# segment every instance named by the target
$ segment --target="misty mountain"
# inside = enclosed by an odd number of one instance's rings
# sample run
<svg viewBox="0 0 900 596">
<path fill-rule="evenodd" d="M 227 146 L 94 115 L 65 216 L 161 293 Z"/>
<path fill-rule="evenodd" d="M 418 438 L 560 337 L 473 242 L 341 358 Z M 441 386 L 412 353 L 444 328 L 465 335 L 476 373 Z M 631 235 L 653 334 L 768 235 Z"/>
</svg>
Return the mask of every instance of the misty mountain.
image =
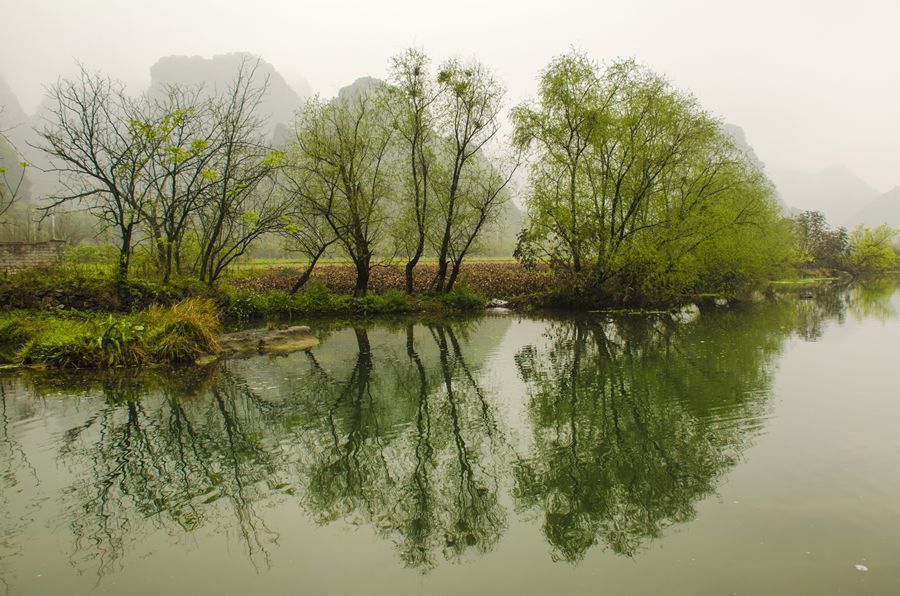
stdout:
<svg viewBox="0 0 900 596">
<path fill-rule="evenodd" d="M 781 197 L 788 206 L 801 210 L 821 210 L 832 225 L 844 225 L 850 217 L 878 195 L 877 191 L 846 167 L 837 165 L 815 173 L 786 170 L 770 170 L 769 175 L 775 184 Z"/>
<path fill-rule="evenodd" d="M 760 171 L 767 172 L 765 163 L 760 160 L 752 146 L 748 142 L 744 130 L 739 126 L 729 123 L 723 123 L 722 129 L 733 141 L 736 147 L 743 152 L 750 162 L 756 166 Z M 776 186 L 775 198 L 782 211 L 786 215 L 790 215 L 792 210 L 790 206 L 785 202 L 781 192 Z"/>
<path fill-rule="evenodd" d="M 864 207 L 846 220 L 846 225 L 851 228 L 858 224 L 863 224 L 869 227 L 876 227 L 882 224 L 887 224 L 896 229 L 900 229 L 900 185 L 887 192 L 878 196 Z"/>
<path fill-rule="evenodd" d="M 28 121 L 28 117 L 23 110 L 17 98 L 5 80 L 0 75 L 0 130 L 6 131 L 9 129 L 20 126 Z"/>
<path fill-rule="evenodd" d="M 342 99 L 350 99 L 371 91 L 384 83 L 382 80 L 369 76 L 357 78 L 352 84 L 341 88 L 338 92 L 338 97 Z"/>
<path fill-rule="evenodd" d="M 742 151 L 752 163 L 761 169 L 765 171 L 765 164 L 759 159 L 752 146 L 748 143 L 745 131 L 739 126 L 729 123 L 723 123 L 722 129 L 733 141 L 736 147 Z"/>
<path fill-rule="evenodd" d="M 227 89 L 232 83 L 243 61 L 248 60 L 252 63 L 256 61 L 257 57 L 247 53 L 237 52 L 205 58 L 200 56 L 169 56 L 161 58 L 150 68 L 151 82 L 149 93 L 160 93 L 166 85 L 201 85 L 212 92 Z M 291 87 L 273 65 L 259 58 L 256 75 L 259 81 L 268 80 L 267 93 L 260 106 L 260 115 L 268 120 L 272 132 L 280 125 L 292 128 L 296 111 L 302 104 L 304 99 L 311 95 L 311 89 L 305 81 L 299 91 Z"/>
</svg>

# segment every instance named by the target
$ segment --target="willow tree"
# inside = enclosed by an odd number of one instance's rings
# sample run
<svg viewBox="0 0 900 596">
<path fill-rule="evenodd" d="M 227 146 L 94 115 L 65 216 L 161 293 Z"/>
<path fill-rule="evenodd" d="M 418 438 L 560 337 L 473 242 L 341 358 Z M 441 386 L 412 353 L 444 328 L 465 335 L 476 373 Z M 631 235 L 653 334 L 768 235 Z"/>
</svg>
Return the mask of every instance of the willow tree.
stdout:
<svg viewBox="0 0 900 596">
<path fill-rule="evenodd" d="M 288 152 L 286 171 L 293 181 L 291 207 L 295 211 L 307 211 L 314 215 L 313 221 L 324 221 L 356 268 L 355 296 L 363 296 L 367 293 L 372 261 L 377 245 L 385 233 L 388 205 L 393 195 L 392 177 L 389 171 L 389 148 L 393 132 L 389 124 L 381 90 L 377 88 L 350 96 L 345 95 L 328 102 L 311 100 L 298 118 L 296 137 Z"/>
<path fill-rule="evenodd" d="M 432 174 L 435 158 L 434 151 L 436 118 L 435 109 L 440 95 L 429 70 L 430 60 L 422 51 L 410 48 L 391 59 L 391 68 L 389 104 L 396 134 L 396 143 L 404 164 L 400 169 L 404 192 L 408 195 L 408 200 L 401 201 L 398 221 L 399 233 L 394 236 L 399 249 L 404 252 L 407 260 L 405 266 L 405 281 L 407 294 L 414 291 L 414 270 L 425 251 L 433 205 L 429 200 L 434 183 Z"/>
<path fill-rule="evenodd" d="M 500 191 L 484 193 L 471 190 L 480 169 L 479 158 L 488 159 L 486 149 L 500 132 L 500 117 L 505 92 L 502 86 L 485 66 L 478 62 L 465 63 L 454 59 L 444 63 L 438 71 L 437 82 L 440 92 L 437 124 L 440 137 L 438 149 L 441 170 L 440 191 L 436 193 L 435 228 L 433 243 L 438 259 L 438 265 L 434 288 L 439 293 L 450 291 L 453 285 L 450 275 L 451 264 L 457 271 L 467 250 L 462 250 L 466 243 L 454 245 L 454 239 L 460 239 L 460 227 L 474 215 L 482 214 L 486 217 L 491 213 L 489 209 L 470 209 L 474 205 L 493 203 L 500 195 Z M 484 219 L 477 227 L 480 233 L 484 223 Z"/>
<path fill-rule="evenodd" d="M 512 109 L 512 119 L 515 126 L 515 143 L 521 147 L 530 149 L 537 158 L 532 167 L 531 178 L 536 196 L 541 196 L 541 209 L 535 214 L 542 220 L 535 223 L 540 227 L 552 230 L 561 248 L 555 250 L 552 245 L 542 247 L 548 257 L 563 261 L 576 273 L 580 272 L 585 258 L 583 245 L 591 223 L 590 216 L 584 208 L 589 201 L 591 192 L 588 174 L 591 144 L 601 126 L 604 104 L 600 78 L 596 65 L 581 54 L 569 54 L 556 59 L 544 70 L 540 83 L 540 103 L 528 102 Z"/>
<path fill-rule="evenodd" d="M 786 243 L 770 183 L 722 129 L 721 123 L 702 109 L 694 97 L 674 88 L 666 79 L 630 61 L 614 63 L 604 70 L 581 54 L 575 53 L 556 59 L 543 74 L 538 99 L 514 110 L 515 138 L 521 148 L 531 150 L 534 160 L 530 175 L 529 224 L 521 236 L 517 254 L 525 260 L 546 260 L 573 274 L 575 283 L 591 292 L 601 291 L 623 300 L 662 299 L 705 283 L 733 288 L 763 274 L 765 268 L 784 259 Z M 729 276 L 716 265 L 717 251 L 738 274 Z"/>
</svg>

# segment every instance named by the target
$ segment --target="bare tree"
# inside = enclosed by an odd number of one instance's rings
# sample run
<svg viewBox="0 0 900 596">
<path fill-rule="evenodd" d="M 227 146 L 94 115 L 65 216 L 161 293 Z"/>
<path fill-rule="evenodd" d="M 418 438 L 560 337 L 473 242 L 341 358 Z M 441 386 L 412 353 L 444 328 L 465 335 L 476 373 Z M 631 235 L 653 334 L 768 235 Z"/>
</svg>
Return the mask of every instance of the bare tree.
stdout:
<svg viewBox="0 0 900 596">
<path fill-rule="evenodd" d="M 259 81 L 257 75 L 259 63 L 245 58 L 230 88 L 224 93 L 213 98 L 210 105 L 216 150 L 209 168 L 204 168 L 210 181 L 203 207 L 198 213 L 200 248 L 198 268 L 200 280 L 212 285 L 233 261 L 244 254 L 255 240 L 267 233 L 278 230 L 283 224 L 286 208 L 275 189 L 275 176 L 282 165 L 283 152 L 270 148 L 264 138 L 264 122 L 257 114 L 260 103 L 266 94 L 267 80 Z"/>
<path fill-rule="evenodd" d="M 457 202 L 459 207 L 448 245 L 447 257 L 450 264 L 450 271 L 444 287 L 445 292 L 452 291 L 459 276 L 463 260 L 476 245 L 486 226 L 500 215 L 503 207 L 509 199 L 509 184 L 519 165 L 518 158 L 506 160 L 492 159 L 480 155 L 473 158 L 460 179 L 457 194 Z"/>
<path fill-rule="evenodd" d="M 21 155 L 3 130 L 0 130 L 0 219 L 6 214 L 20 196 L 26 185 L 26 171 L 29 166 L 28 162 Z M 2 107 L 0 107 L 0 114 L 2 114 Z"/>
<path fill-rule="evenodd" d="M 149 133 L 159 141 L 148 149 L 146 174 L 153 191 L 151 198 L 145 203 L 144 217 L 151 243 L 164 284 L 168 282 L 173 272 L 183 273 L 183 241 L 195 234 L 195 219 L 217 180 L 215 161 L 222 144 L 218 129 L 210 119 L 210 102 L 202 97 L 203 91 L 200 87 L 188 88 L 172 86 L 166 89 L 163 97 L 147 104 L 149 112 L 143 119 Z"/>
<path fill-rule="evenodd" d="M 295 293 L 307 283 L 316 265 L 325 252 L 338 241 L 338 237 L 322 212 L 307 202 L 310 195 L 322 196 L 323 189 L 314 189 L 314 185 L 323 182 L 309 170 L 296 166 L 298 162 L 290 153 L 280 181 L 281 191 L 286 195 L 285 199 L 291 206 L 285 217 L 285 224 L 281 229 L 281 233 L 288 242 L 288 250 L 298 251 L 306 257 L 307 261 L 305 268 L 290 289 L 291 294 Z"/>
<path fill-rule="evenodd" d="M 60 175 L 62 190 L 50 200 L 46 212 L 62 204 L 85 202 L 90 210 L 107 226 L 114 230 L 119 240 L 118 276 L 126 279 L 136 233 L 153 188 L 146 183 L 145 169 L 147 164 L 146 156 L 157 142 L 141 122 L 142 106 L 125 95 L 122 84 L 95 73 L 90 73 L 82 67 L 77 80 L 60 80 L 48 91 L 49 115 L 42 131 L 39 148 L 47 154 L 51 163 L 50 170 Z"/>
</svg>

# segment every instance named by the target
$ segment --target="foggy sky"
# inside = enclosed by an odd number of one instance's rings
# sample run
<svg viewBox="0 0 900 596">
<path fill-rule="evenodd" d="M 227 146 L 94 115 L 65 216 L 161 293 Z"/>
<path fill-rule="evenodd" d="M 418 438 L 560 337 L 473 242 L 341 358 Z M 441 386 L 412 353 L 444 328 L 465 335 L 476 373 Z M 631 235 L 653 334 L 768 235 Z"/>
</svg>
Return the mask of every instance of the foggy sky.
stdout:
<svg viewBox="0 0 900 596">
<path fill-rule="evenodd" d="M 351 0 L 337 2 L 192 0 L 119 1 L 113 0 L 29 0 L 3 3 L 0 42 L 0 71 L 28 112 L 33 112 L 43 96 L 42 86 L 75 71 L 75 59 L 141 89 L 149 84 L 149 67 L 162 55 L 210 55 L 247 50 L 271 62 L 289 81 L 305 78 L 316 92 L 328 95 L 362 75 L 384 76 L 389 57 L 412 44 L 421 47 L 437 60 L 453 55 L 476 56 L 496 71 L 508 88 L 510 104 L 534 94 L 536 76 L 552 57 L 575 47 L 602 61 L 631 56 L 693 92 L 705 107 L 723 119 L 743 127 L 760 158 L 771 168 L 816 170 L 843 163 L 882 192 L 900 183 L 900 0 L 809 1 L 805 0 L 640 0 L 605 2 L 458 0 L 454 2 Z"/>
</svg>

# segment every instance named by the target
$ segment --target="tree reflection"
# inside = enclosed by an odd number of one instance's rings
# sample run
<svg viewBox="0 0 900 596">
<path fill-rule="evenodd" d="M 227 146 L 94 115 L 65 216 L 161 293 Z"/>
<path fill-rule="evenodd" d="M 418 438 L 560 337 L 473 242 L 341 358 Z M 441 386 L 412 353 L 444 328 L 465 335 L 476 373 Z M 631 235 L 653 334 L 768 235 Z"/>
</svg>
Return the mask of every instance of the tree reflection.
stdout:
<svg viewBox="0 0 900 596">
<path fill-rule="evenodd" d="M 893 317 L 893 286 L 831 290 L 810 300 L 776 299 L 759 305 L 714 309 L 687 323 L 667 316 L 615 317 L 603 315 L 544 321 L 545 334 L 514 353 L 515 371 L 525 383 L 526 394 L 504 396 L 525 406 L 525 424 L 497 402 L 499 394 L 486 387 L 486 356 L 508 332 L 511 319 L 484 319 L 424 324 L 374 325 L 335 330 L 326 342 L 307 352 L 227 361 L 207 368 L 122 374 L 114 371 L 93 377 L 20 372 L 14 381 L 0 377 L 0 503 L 7 514 L 0 526 L 0 553 L 5 564 L 17 556 L 42 503 L 57 501 L 16 496 L 24 483 L 32 495 L 42 488 L 25 443 L 18 440 L 14 423 L 56 408 L 69 426 L 58 438 L 57 458 L 73 477 L 61 495 L 63 515 L 73 534 L 72 562 L 79 568 L 93 567 L 101 576 L 115 569 L 148 538 L 161 530 L 176 539 L 204 530 L 236 536 L 253 565 L 266 565 L 278 529 L 266 511 L 271 505 L 296 506 L 319 524 L 340 522 L 369 527 L 395 546 L 402 564 L 426 573 L 444 560 L 456 562 L 492 551 L 508 525 L 508 500 L 518 511 L 539 513 L 553 559 L 578 562 L 594 544 L 630 557 L 672 525 L 693 519 L 697 502 L 714 492 L 723 475 L 733 467 L 764 421 L 776 357 L 789 336 L 815 340 L 828 323 L 848 316 Z M 527 435 L 515 453 L 508 436 Z"/>
<path fill-rule="evenodd" d="M 144 384 L 122 377 L 102 385 L 107 404 L 83 424 L 66 431 L 59 455 L 70 465 L 78 465 L 84 470 L 65 495 L 75 513 L 71 524 L 75 542 L 73 561 L 93 561 L 100 576 L 110 571 L 132 543 L 139 543 L 150 529 L 167 528 L 190 533 L 212 518 L 218 524 L 231 519 L 252 561 L 256 555 L 266 556 L 265 542 L 275 534 L 261 523 L 253 505 L 264 492 L 257 484 L 270 480 L 275 467 L 271 453 L 262 446 L 263 430 L 253 410 L 244 407 L 253 401 L 252 392 L 224 371 L 200 370 L 173 387 L 165 382 L 158 392 L 147 396 Z"/>
<path fill-rule="evenodd" d="M 498 501 L 499 460 L 494 456 L 500 447 L 493 414 L 476 379 L 463 356 L 461 345 L 453 328 L 444 324 L 426 329 L 438 350 L 436 366 L 428 367 L 417 347 L 416 329 L 410 324 L 405 331 L 404 359 L 387 356 L 376 374 L 366 329 L 354 329 L 358 350 L 357 360 L 343 379 L 325 371 L 309 354 L 321 383 L 310 391 L 316 396 L 313 409 L 304 418 L 307 427 L 297 434 L 300 478 L 310 479 L 302 492 L 304 504 L 322 523 L 341 518 L 374 525 L 382 535 L 397 542 L 403 563 L 424 570 L 433 567 L 437 551 L 449 560 L 459 560 L 467 551 L 486 552 L 496 543 L 505 525 L 505 513 Z"/>
<path fill-rule="evenodd" d="M 692 519 L 696 502 L 713 491 L 720 476 L 736 463 L 749 438 L 747 426 L 757 422 L 770 381 L 769 364 L 782 342 L 784 317 L 775 316 L 760 326 L 760 318 L 731 313 L 702 318 L 693 324 L 678 324 L 665 317 L 595 318 L 551 323 L 544 345 L 526 347 L 515 356 L 519 371 L 529 388 L 529 410 L 534 430 L 534 449 L 517 467 L 515 495 L 521 506 L 544 512 L 543 530 L 556 560 L 577 561 L 597 542 L 620 554 L 633 556 L 646 541 L 658 537 L 667 526 Z M 728 341 L 731 333 L 741 341 Z"/>
</svg>

